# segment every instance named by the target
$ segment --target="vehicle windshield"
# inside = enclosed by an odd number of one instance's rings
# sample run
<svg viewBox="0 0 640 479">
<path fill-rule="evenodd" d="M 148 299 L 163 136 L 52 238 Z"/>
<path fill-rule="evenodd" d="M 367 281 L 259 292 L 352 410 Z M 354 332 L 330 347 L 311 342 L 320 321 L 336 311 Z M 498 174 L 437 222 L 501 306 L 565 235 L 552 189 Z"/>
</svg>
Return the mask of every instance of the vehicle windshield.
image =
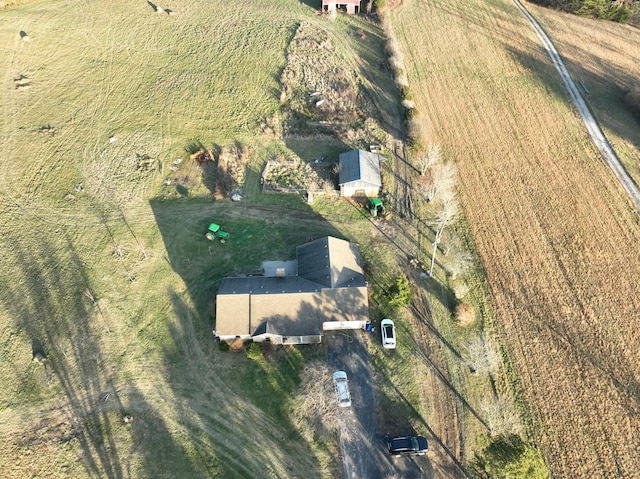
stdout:
<svg viewBox="0 0 640 479">
<path fill-rule="evenodd" d="M 419 445 L 417 439 L 418 438 L 413 437 L 411 439 L 410 437 L 411 445 L 411 446 L 413 450 L 418 451 L 419 449 Z"/>
<path fill-rule="evenodd" d="M 387 325 L 384 327 L 386 336 L 390 338 L 393 337 L 393 330 L 392 326 Z"/>
</svg>

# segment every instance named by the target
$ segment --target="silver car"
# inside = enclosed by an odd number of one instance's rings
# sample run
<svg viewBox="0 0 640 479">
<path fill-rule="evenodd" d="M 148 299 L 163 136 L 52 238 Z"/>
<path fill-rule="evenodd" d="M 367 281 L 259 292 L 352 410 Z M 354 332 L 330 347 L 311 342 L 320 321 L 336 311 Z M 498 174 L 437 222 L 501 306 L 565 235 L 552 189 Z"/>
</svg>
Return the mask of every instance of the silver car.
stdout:
<svg viewBox="0 0 640 479">
<path fill-rule="evenodd" d="M 347 407 L 351 406 L 351 401 L 349 389 L 347 376 L 344 371 L 336 371 L 333 375 L 333 381 L 339 407 Z"/>
</svg>

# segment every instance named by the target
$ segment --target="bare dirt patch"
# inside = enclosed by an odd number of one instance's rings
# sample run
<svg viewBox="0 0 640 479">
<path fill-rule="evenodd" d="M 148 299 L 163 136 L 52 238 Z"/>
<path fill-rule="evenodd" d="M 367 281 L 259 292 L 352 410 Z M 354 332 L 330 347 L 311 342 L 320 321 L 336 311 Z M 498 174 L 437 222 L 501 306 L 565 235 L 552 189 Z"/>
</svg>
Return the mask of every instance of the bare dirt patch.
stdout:
<svg viewBox="0 0 640 479">
<path fill-rule="evenodd" d="M 246 165 L 251 153 L 250 149 L 246 146 L 242 145 L 230 145 L 222 148 L 218 156 L 217 161 L 216 187 L 214 195 L 216 199 L 220 199 L 228 197 L 234 190 L 237 190 L 244 185 L 245 171 Z"/>
</svg>

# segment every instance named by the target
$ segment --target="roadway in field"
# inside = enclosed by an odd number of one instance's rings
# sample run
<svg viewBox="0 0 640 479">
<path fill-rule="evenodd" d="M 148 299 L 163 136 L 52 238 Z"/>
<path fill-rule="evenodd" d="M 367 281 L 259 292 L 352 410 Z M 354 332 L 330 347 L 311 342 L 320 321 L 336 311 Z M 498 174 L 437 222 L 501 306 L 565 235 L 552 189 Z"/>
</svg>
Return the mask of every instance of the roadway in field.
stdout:
<svg viewBox="0 0 640 479">
<path fill-rule="evenodd" d="M 623 166 L 595 119 L 578 90 L 560 56 L 552 42 L 535 19 L 518 0 L 513 1 L 527 19 L 548 53 L 554 65 L 558 71 L 569 93 L 581 116 L 589 134 L 596 146 L 611 169 L 630 197 L 637 210 L 640 210 L 640 190 Z"/>
</svg>

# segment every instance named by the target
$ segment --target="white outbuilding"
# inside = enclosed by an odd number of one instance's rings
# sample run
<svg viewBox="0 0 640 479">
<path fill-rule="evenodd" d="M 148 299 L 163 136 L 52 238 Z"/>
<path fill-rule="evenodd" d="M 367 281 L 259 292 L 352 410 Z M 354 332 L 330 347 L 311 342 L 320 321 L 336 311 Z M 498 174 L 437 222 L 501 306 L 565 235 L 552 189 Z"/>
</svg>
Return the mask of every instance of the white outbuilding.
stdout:
<svg viewBox="0 0 640 479">
<path fill-rule="evenodd" d="M 370 198 L 378 197 L 382 184 L 381 180 L 380 155 L 362 150 L 355 150 L 338 155 L 340 168 L 339 177 L 339 183 L 341 196 L 346 197 L 362 196 Z"/>
</svg>

